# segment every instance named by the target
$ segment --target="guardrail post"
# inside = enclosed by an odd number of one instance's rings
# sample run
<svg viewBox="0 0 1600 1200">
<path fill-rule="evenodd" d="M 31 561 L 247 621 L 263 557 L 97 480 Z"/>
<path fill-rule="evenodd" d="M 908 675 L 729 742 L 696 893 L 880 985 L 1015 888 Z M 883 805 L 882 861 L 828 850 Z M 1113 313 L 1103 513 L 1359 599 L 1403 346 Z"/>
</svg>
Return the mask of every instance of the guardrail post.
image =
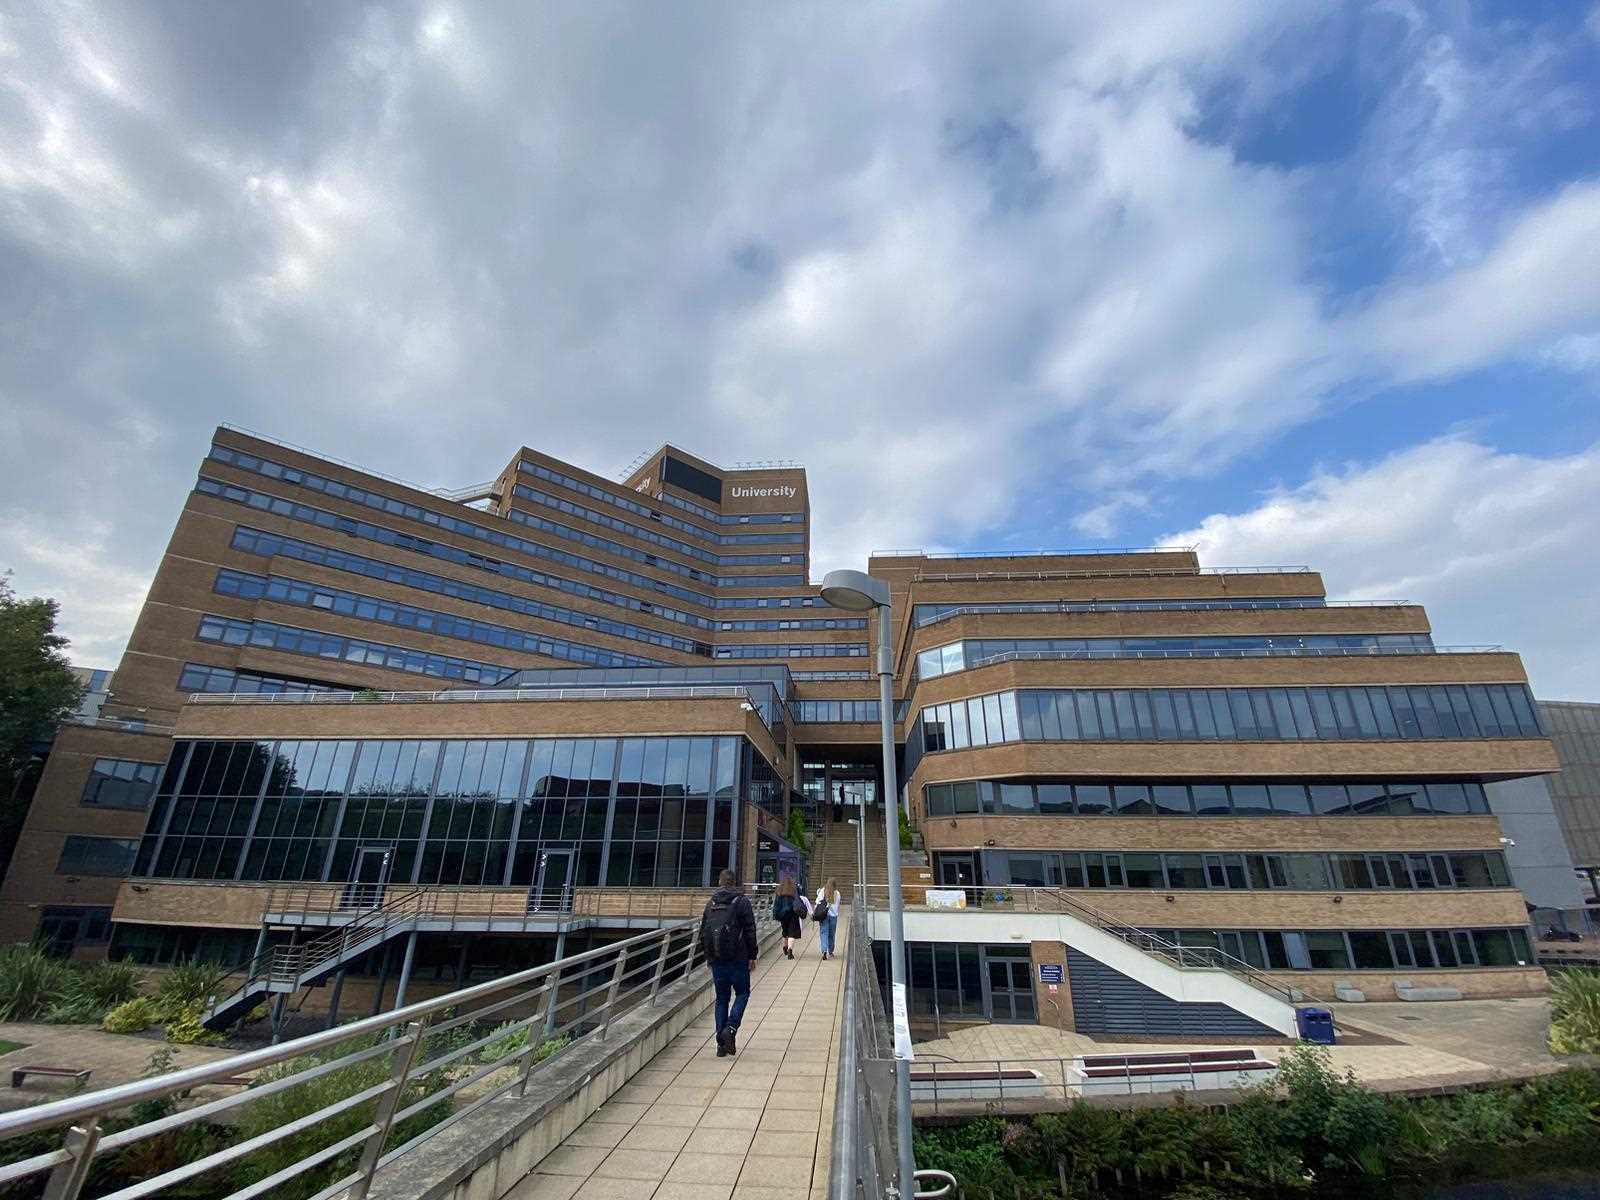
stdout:
<svg viewBox="0 0 1600 1200">
<path fill-rule="evenodd" d="M 99 1115 L 94 1115 L 82 1124 L 70 1127 L 65 1134 L 63 1148 L 72 1156 L 67 1162 L 59 1164 L 52 1172 L 44 1189 L 43 1200 L 76 1200 L 86 1183 L 99 1138 Z"/>
<path fill-rule="evenodd" d="M 649 1005 L 654 1007 L 662 980 L 671 945 L 676 937 L 676 930 L 664 930 L 663 934 L 661 951 L 659 955 L 652 980 L 649 996 Z"/>
<path fill-rule="evenodd" d="M 397 1045 L 391 1057 L 391 1087 L 379 1098 L 373 1122 L 375 1128 L 364 1145 L 356 1179 L 346 1194 L 346 1200 L 364 1200 L 369 1191 L 385 1143 L 389 1135 L 410 1070 L 423 1040 L 424 1021 L 414 1021 L 405 1026 L 404 1045 Z"/>
<path fill-rule="evenodd" d="M 524 1097 L 540 1045 L 549 1039 L 549 1027 L 554 1014 L 554 1003 L 559 985 L 559 970 L 545 981 L 541 996 L 541 1004 L 545 1005 L 544 1017 L 545 1032 L 539 1043 L 532 1042 L 532 1033 L 533 1025 L 529 1025 L 530 1041 L 517 1093 L 519 1097 Z"/>
<path fill-rule="evenodd" d="M 630 951 L 623 949 L 618 951 L 618 959 L 607 994 L 605 1005 L 605 1017 L 598 1035 L 599 1040 L 605 1040 L 614 1016 L 621 983 Z"/>
</svg>

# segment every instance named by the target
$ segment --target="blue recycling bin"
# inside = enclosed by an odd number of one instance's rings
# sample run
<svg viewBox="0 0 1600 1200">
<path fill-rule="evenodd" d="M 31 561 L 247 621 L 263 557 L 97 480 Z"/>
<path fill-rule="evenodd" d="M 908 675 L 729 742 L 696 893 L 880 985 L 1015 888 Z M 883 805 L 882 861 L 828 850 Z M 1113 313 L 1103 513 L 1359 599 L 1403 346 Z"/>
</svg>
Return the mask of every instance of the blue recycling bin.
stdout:
<svg viewBox="0 0 1600 1200">
<path fill-rule="evenodd" d="M 1297 1027 L 1299 1036 L 1302 1041 L 1325 1045 L 1334 1045 L 1336 1040 L 1333 1016 L 1329 1009 L 1315 1007 L 1304 1007 L 1296 1009 Z"/>
</svg>

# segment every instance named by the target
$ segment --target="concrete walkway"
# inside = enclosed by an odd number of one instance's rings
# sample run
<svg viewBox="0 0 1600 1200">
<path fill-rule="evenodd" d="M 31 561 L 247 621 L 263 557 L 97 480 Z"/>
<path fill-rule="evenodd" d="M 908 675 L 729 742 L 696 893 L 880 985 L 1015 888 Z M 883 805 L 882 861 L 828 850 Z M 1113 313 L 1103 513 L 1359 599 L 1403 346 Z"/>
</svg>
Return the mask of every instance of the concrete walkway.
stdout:
<svg viewBox="0 0 1600 1200">
<path fill-rule="evenodd" d="M 507 1194 L 509 1200 L 695 1200 L 826 1200 L 844 967 L 843 958 L 821 961 L 815 924 L 809 923 L 795 962 L 786 960 L 777 941 L 758 963 L 735 1058 L 717 1058 L 711 1013 L 675 1040 Z M 839 951 L 846 946 L 849 909 L 839 922 Z"/>
</svg>

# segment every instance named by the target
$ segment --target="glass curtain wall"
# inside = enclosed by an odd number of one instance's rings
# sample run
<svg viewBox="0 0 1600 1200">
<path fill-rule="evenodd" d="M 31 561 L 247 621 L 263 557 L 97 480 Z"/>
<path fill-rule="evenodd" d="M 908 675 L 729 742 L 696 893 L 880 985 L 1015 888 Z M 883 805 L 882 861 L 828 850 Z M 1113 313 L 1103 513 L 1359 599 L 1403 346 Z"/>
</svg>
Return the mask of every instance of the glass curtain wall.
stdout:
<svg viewBox="0 0 1600 1200">
<path fill-rule="evenodd" d="M 434 885 L 532 885 L 542 851 L 571 851 L 579 886 L 704 886 L 736 858 L 740 799 L 781 812 L 782 781 L 747 741 L 732 737 L 441 740 L 178 741 L 161 779 L 133 874 L 163 878 L 310 881 L 351 880 L 365 850 L 388 850 L 388 879 Z"/>
</svg>

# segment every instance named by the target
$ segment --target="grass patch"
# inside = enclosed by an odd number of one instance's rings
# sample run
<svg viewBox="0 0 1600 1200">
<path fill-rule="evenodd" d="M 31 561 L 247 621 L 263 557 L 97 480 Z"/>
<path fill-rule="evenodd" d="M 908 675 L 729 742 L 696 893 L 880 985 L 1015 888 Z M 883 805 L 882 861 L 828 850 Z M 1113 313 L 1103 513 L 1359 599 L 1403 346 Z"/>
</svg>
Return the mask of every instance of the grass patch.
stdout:
<svg viewBox="0 0 1600 1200">
<path fill-rule="evenodd" d="M 25 1048 L 27 1044 L 0 1039 L 0 1055 L 6 1054 L 13 1051 Z"/>
</svg>

